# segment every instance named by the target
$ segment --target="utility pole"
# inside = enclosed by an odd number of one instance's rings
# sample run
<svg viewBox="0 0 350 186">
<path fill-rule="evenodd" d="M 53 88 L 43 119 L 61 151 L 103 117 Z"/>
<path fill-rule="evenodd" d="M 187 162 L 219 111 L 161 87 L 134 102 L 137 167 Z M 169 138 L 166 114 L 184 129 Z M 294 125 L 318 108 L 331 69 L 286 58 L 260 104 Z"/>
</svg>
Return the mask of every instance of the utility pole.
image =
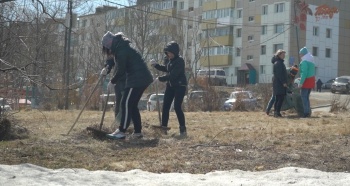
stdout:
<svg viewBox="0 0 350 186">
<path fill-rule="evenodd" d="M 69 108 L 69 91 L 70 67 L 70 55 L 71 41 L 72 23 L 73 19 L 72 6 L 72 0 L 68 0 L 68 6 L 69 20 L 67 41 L 66 54 L 66 61 L 65 59 L 66 65 L 65 64 L 66 71 L 64 72 L 65 76 L 65 85 L 66 89 L 65 96 L 65 110 L 68 110 Z"/>
<path fill-rule="evenodd" d="M 211 81 L 210 76 L 210 65 L 209 50 L 210 52 L 209 45 L 210 47 L 209 42 L 209 33 L 208 24 L 210 23 L 206 23 L 207 35 L 207 51 L 208 67 L 208 85 L 207 83 L 208 87 L 208 90 L 206 98 L 207 106 L 208 111 L 211 112 L 210 97 L 211 93 L 210 88 L 211 83 L 209 82 Z"/>
<path fill-rule="evenodd" d="M 300 48 L 299 43 L 299 34 L 298 25 L 295 23 L 294 24 L 296 32 L 296 38 L 297 46 L 297 50 L 298 62 L 299 64 L 301 60 L 300 59 L 299 53 L 298 52 Z M 296 0 L 294 0 L 294 19 L 297 17 L 296 12 L 296 5 L 298 1 Z M 293 21 L 295 22 L 295 20 Z"/>
</svg>

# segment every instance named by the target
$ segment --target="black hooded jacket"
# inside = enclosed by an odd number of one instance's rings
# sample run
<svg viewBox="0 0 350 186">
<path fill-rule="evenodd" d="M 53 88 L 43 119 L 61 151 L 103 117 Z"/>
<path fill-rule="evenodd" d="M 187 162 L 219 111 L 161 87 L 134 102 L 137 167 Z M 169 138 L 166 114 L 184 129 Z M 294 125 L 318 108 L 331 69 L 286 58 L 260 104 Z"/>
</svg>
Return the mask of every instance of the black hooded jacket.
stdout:
<svg viewBox="0 0 350 186">
<path fill-rule="evenodd" d="M 183 59 L 179 54 L 179 47 L 177 43 L 173 41 L 168 43 L 166 47 L 164 48 L 164 52 L 170 52 L 174 54 L 174 58 L 163 65 L 159 65 L 159 64 L 155 65 L 155 69 L 165 72 L 167 72 L 167 74 L 158 78 L 159 80 L 163 82 L 167 81 L 168 85 L 172 87 L 181 86 L 186 86 L 187 84 L 187 79 L 185 75 L 185 63 Z"/>
<path fill-rule="evenodd" d="M 287 88 L 283 86 L 283 84 L 287 84 L 287 72 L 286 67 L 284 63 L 284 60 L 278 57 L 276 57 L 276 60 L 273 66 L 273 76 L 274 74 L 273 83 L 273 95 L 285 95 L 287 92 Z"/>
<path fill-rule="evenodd" d="M 116 72 L 114 76 L 111 81 L 114 85 L 118 81 L 126 76 L 126 83 L 125 88 L 132 88 L 143 87 L 147 86 L 153 82 L 153 78 L 151 74 L 140 53 L 130 46 L 130 41 L 122 35 L 116 35 L 113 39 L 112 47 L 111 48 L 112 52 L 115 56 L 116 64 Z"/>
</svg>

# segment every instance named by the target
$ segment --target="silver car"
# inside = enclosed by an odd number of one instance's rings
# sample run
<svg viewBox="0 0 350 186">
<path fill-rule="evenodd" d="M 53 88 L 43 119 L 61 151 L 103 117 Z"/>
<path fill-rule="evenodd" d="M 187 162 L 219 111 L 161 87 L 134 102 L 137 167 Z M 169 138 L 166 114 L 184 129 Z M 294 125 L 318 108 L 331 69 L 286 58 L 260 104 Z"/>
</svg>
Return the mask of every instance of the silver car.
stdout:
<svg viewBox="0 0 350 186">
<path fill-rule="evenodd" d="M 338 92 L 345 93 L 350 93 L 350 76 L 339 76 L 341 77 L 337 77 L 332 85 L 331 90 L 332 93 Z"/>
</svg>

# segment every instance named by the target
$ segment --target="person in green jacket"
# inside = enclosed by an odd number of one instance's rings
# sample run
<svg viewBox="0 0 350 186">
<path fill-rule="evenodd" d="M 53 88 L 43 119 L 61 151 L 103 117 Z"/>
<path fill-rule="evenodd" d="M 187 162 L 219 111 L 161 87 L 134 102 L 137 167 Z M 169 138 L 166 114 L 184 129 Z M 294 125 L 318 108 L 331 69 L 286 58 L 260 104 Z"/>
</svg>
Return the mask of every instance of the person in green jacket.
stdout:
<svg viewBox="0 0 350 186">
<path fill-rule="evenodd" d="M 304 110 L 304 115 L 301 117 L 310 117 L 311 115 L 310 101 L 309 99 L 311 91 L 315 86 L 315 67 L 314 58 L 311 53 L 310 53 L 306 47 L 304 47 L 300 49 L 299 53 L 302 61 L 301 60 L 300 67 L 300 79 L 299 88 L 301 88 L 300 92 Z"/>
</svg>

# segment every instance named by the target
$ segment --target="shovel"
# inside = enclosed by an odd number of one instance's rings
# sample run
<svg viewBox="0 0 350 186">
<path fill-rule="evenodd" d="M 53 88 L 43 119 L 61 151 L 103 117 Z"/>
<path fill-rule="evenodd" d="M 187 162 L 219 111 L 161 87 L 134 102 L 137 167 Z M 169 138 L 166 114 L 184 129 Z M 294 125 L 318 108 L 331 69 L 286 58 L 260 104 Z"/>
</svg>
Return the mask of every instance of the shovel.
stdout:
<svg viewBox="0 0 350 186">
<path fill-rule="evenodd" d="M 166 127 L 166 128 L 162 126 L 161 118 L 160 103 L 158 94 L 159 90 L 158 86 L 159 80 L 156 80 L 155 85 L 156 83 L 156 92 L 157 104 L 156 102 L 157 108 L 159 121 L 159 125 L 151 125 L 152 128 L 159 129 L 161 130 L 163 134 L 167 134 L 167 131 L 170 130 L 170 127 Z"/>
<path fill-rule="evenodd" d="M 103 76 L 104 75 L 100 75 L 100 77 L 99 77 L 97 82 L 91 93 L 85 103 L 82 109 L 78 115 L 75 121 L 68 132 L 67 135 L 69 135 L 71 131 L 74 127 L 79 119 L 87 104 L 91 98 L 93 94 L 97 88 Z"/>
<path fill-rule="evenodd" d="M 94 136 L 97 136 L 98 138 L 102 138 L 106 136 L 109 133 L 105 131 L 102 131 L 103 122 L 104 122 L 105 113 L 107 109 L 108 103 L 110 92 L 108 89 L 107 93 L 107 97 L 104 104 L 103 111 L 99 127 L 99 129 L 97 129 L 93 127 L 87 127 L 87 130 L 92 132 Z"/>
</svg>

